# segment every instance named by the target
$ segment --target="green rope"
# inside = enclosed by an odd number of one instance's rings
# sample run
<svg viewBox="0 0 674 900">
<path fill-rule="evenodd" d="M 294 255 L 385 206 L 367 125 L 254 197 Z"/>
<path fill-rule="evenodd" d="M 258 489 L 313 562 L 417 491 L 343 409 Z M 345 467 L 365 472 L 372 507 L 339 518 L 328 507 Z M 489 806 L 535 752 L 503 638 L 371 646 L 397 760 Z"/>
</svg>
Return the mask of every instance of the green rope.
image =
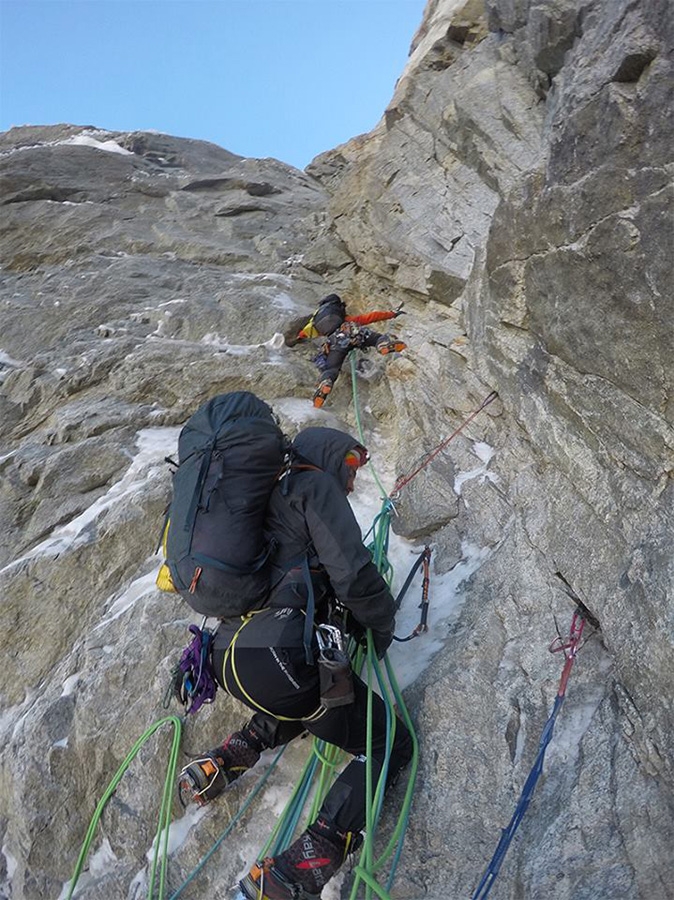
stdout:
<svg viewBox="0 0 674 900">
<path fill-rule="evenodd" d="M 361 856 L 364 860 L 367 871 L 371 871 L 373 859 L 374 817 L 374 805 L 372 769 L 372 713 L 373 705 L 372 674 L 373 641 L 371 631 L 368 635 L 367 666 L 367 679 L 368 685 L 367 708 L 366 747 L 366 835 Z M 369 887 L 366 891 L 366 900 L 372 896 Z"/>
<path fill-rule="evenodd" d="M 409 818 L 418 768 L 418 741 L 413 724 L 395 677 L 390 660 L 385 656 L 385 665 L 390 691 L 386 687 L 379 662 L 376 657 L 371 633 L 368 633 L 368 691 L 370 696 L 373 690 L 372 670 L 376 674 L 382 697 L 386 705 L 387 715 L 392 715 L 393 733 L 387 733 L 387 753 L 375 794 L 372 794 L 372 774 L 367 771 L 371 764 L 371 744 L 368 744 L 366 759 L 366 791 L 368 799 L 366 834 L 359 863 L 354 870 L 355 877 L 349 900 L 355 900 L 361 882 L 365 885 L 366 900 L 370 900 L 373 889 L 381 900 L 390 900 L 388 892 L 393 883 Z M 393 833 L 386 847 L 380 856 L 374 861 L 373 850 L 377 820 L 382 804 L 389 758 L 395 734 L 395 709 L 391 691 L 400 714 L 411 735 L 413 749 L 404 801 Z M 386 556 L 391 506 L 389 501 L 385 500 L 375 528 L 374 552 L 378 555 L 374 559 L 380 566 L 389 565 Z M 394 854 L 385 889 L 380 886 L 374 876 Z M 387 732 L 390 725 L 387 719 Z"/>
<path fill-rule="evenodd" d="M 351 654 L 354 671 L 359 672 L 366 665 L 368 687 L 366 737 L 366 830 L 359 862 L 354 871 L 355 877 L 349 900 L 354 900 L 361 884 L 365 886 L 366 900 L 371 900 L 373 893 L 381 900 L 391 900 L 389 893 L 393 882 L 408 822 L 418 767 L 418 742 L 411 719 L 394 676 L 389 659 L 384 658 L 389 687 L 387 688 L 380 664 L 376 657 L 372 633 L 368 630 L 367 652 L 353 646 Z M 275 855 L 289 846 L 295 834 L 315 781 L 315 790 L 308 817 L 309 822 L 314 820 L 334 778 L 336 768 L 341 758 L 340 749 L 314 739 L 312 751 L 289 799 L 260 855 Z M 396 706 L 412 736 L 413 752 L 403 805 L 393 832 L 383 852 L 376 859 L 374 846 L 378 822 L 382 809 L 389 763 L 395 736 L 396 720 Z M 372 543 L 367 547 L 377 568 L 390 586 L 393 579 L 393 568 L 388 558 L 390 522 L 393 505 L 370 461 L 369 466 L 383 499 L 383 505 L 366 537 L 373 533 Z M 375 675 L 379 684 L 386 711 L 386 752 L 379 777 L 375 786 L 372 768 L 372 752 L 373 732 L 372 717 Z M 355 416 L 360 442 L 365 444 L 359 409 L 354 353 L 350 356 Z M 385 889 L 374 876 L 389 860 L 393 857 Z"/>
<path fill-rule="evenodd" d="M 162 861 L 160 873 L 158 898 L 163 898 L 165 894 L 168 859 L 168 849 L 171 818 L 171 804 L 179 755 L 182 721 L 175 716 L 178 723 L 172 743 L 162 797 L 156 838 L 154 844 L 154 849 L 147 894 L 148 898 L 152 898 L 154 894 L 155 879 L 161 844 L 162 851 L 161 856 Z"/>
<path fill-rule="evenodd" d="M 309 821 L 314 821 L 335 777 L 335 770 L 344 756 L 339 748 L 314 739 L 313 749 L 321 764 L 317 787 L 309 813 Z"/>
<path fill-rule="evenodd" d="M 367 847 L 363 847 L 359 863 L 354 869 L 354 880 L 349 900 L 355 900 L 361 882 L 365 884 L 366 898 L 370 897 L 373 889 L 382 900 L 390 900 L 388 892 L 392 887 L 401 853 L 406 829 L 408 824 L 418 768 L 419 747 L 415 730 L 395 677 L 390 661 L 385 657 L 386 673 L 400 713 L 411 734 L 413 749 L 405 795 L 396 825 L 387 845 L 379 857 L 373 861 Z M 394 855 L 385 889 L 377 883 L 374 876 L 386 863 Z M 381 806 L 385 779 L 380 778 L 378 787 L 382 788 L 381 799 L 375 793 L 373 807 Z M 365 837 L 365 844 L 373 842 L 376 835 L 376 817 L 375 816 L 372 840 L 369 831 Z M 381 671 L 379 662 L 374 658 L 374 668 L 380 677 Z M 381 677 L 380 684 L 383 697 L 387 693 Z M 389 706 L 391 698 L 387 698 Z"/>
<path fill-rule="evenodd" d="M 99 822 L 106 806 L 126 771 L 142 747 L 153 734 L 165 724 L 172 724 L 174 728 L 173 738 L 159 816 L 158 828 L 156 834 L 148 888 L 148 899 L 153 897 L 157 866 L 161 848 L 163 848 L 159 886 L 159 900 L 164 896 L 166 873 L 168 861 L 168 845 L 171 797 L 178 757 L 183 721 L 176 716 L 169 716 L 158 721 L 148 728 L 136 742 L 110 782 L 98 804 L 89 825 L 70 883 L 66 900 L 71 900 L 76 886 L 82 872 Z"/>
<path fill-rule="evenodd" d="M 387 889 L 391 888 L 401 853 L 405 834 L 409 820 L 418 770 L 419 758 L 419 747 L 418 738 L 410 715 L 404 700 L 390 661 L 386 657 L 385 662 L 388 679 L 393 691 L 398 708 L 409 731 L 413 745 L 413 753 L 410 765 L 410 772 L 402 808 L 395 828 L 389 843 L 382 856 L 387 858 L 397 842 L 397 847 L 388 882 Z"/>
<path fill-rule="evenodd" d="M 356 876 L 356 886 L 361 881 L 365 882 L 369 897 L 372 891 L 373 889 L 381 900 L 392 900 L 387 890 L 380 886 L 372 874 L 359 864 L 354 867 L 353 871 Z M 351 898 L 355 896 L 352 890 Z"/>
<path fill-rule="evenodd" d="M 372 635 L 368 631 L 368 739 L 366 758 L 366 795 L 368 799 L 366 822 L 366 835 L 359 865 L 354 869 L 355 877 L 349 900 L 355 900 L 360 882 L 364 882 L 366 887 L 366 900 L 370 900 L 373 890 L 383 900 L 389 900 L 388 892 L 393 882 L 409 817 L 418 768 L 418 741 L 413 724 L 399 688 L 389 658 L 385 657 L 387 676 L 399 711 L 410 733 L 413 745 L 413 752 L 403 806 L 393 833 L 386 848 L 377 860 L 373 861 L 373 845 L 378 817 L 382 806 L 388 763 L 395 734 L 395 709 L 389 692 L 386 688 L 374 650 Z M 387 752 L 375 795 L 372 794 L 370 700 L 373 689 L 372 669 L 376 672 L 382 698 L 386 704 L 387 718 Z M 393 568 L 388 558 L 390 523 L 393 506 L 388 493 L 384 488 L 373 465 L 369 462 L 373 476 L 383 498 L 382 509 L 375 519 L 368 535 L 373 533 L 373 539 L 368 548 L 380 573 L 391 587 L 393 579 Z M 350 358 L 354 411 L 360 441 L 365 446 L 365 441 L 359 409 L 355 354 L 351 354 Z M 395 851 L 395 854 L 385 890 L 378 885 L 373 873 L 380 869 Z"/>
<path fill-rule="evenodd" d="M 358 393 L 356 371 L 356 354 L 352 352 L 350 355 L 350 362 L 352 386 L 354 413 L 360 442 L 365 446 L 365 441 L 364 434 L 361 422 L 358 398 Z M 372 461 L 367 464 L 381 493 L 382 498 L 386 498 L 388 494 L 381 482 Z"/>
<path fill-rule="evenodd" d="M 318 762 L 318 757 L 312 753 L 307 759 L 298 780 L 284 809 L 279 817 L 270 837 L 259 854 L 259 858 L 263 858 L 268 855 L 274 855 L 286 849 L 291 842 L 313 781 L 314 776 Z"/>
<path fill-rule="evenodd" d="M 382 576 L 390 587 L 393 580 L 394 570 L 388 559 L 390 517 L 392 506 L 390 499 L 385 499 L 381 511 L 375 518 L 369 533 L 373 533 L 373 540 L 367 547 L 371 554 L 374 562 Z"/>
</svg>

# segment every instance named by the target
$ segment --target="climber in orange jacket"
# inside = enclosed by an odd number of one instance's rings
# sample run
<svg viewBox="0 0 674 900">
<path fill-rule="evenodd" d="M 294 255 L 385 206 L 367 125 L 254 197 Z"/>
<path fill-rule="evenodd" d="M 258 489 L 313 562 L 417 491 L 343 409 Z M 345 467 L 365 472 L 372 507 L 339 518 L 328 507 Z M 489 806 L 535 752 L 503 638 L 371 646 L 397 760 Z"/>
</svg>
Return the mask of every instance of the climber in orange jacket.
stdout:
<svg viewBox="0 0 674 900">
<path fill-rule="evenodd" d="M 406 344 L 392 335 L 384 334 L 374 331 L 366 326 L 374 322 L 396 318 L 405 312 L 400 308 L 395 311 L 377 311 L 355 316 L 346 316 L 346 304 L 337 294 L 330 294 L 321 301 L 317 310 L 309 321 L 298 333 L 298 340 L 321 337 L 325 338 L 320 351 L 313 360 L 322 376 L 313 397 L 313 405 L 318 408 L 322 407 L 340 373 L 343 364 L 350 351 L 357 348 L 364 349 L 374 347 L 380 353 L 384 355 L 406 349 Z"/>
</svg>

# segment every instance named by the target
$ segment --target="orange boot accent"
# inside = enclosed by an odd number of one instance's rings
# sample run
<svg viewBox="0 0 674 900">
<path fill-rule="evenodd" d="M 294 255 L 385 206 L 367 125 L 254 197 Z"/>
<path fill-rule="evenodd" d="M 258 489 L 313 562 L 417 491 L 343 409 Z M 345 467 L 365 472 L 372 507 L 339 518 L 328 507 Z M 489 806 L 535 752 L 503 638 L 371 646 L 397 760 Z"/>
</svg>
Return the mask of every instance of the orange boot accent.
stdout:
<svg viewBox="0 0 674 900">
<path fill-rule="evenodd" d="M 319 385 L 313 397 L 313 404 L 315 408 L 321 408 L 324 404 L 333 387 L 333 383 L 328 380 L 324 380 Z"/>
<path fill-rule="evenodd" d="M 407 348 L 407 345 L 402 341 L 391 339 L 385 339 L 387 340 L 382 340 L 377 344 L 376 349 L 380 354 L 385 355 L 390 353 L 401 352 Z"/>
<path fill-rule="evenodd" d="M 253 864 L 249 873 L 239 883 L 239 887 L 246 900 L 301 900 L 310 896 L 301 890 L 300 886 L 291 884 L 279 873 L 273 868 L 275 859 L 268 857 Z M 318 895 L 314 895 L 314 900 L 318 900 Z"/>
</svg>

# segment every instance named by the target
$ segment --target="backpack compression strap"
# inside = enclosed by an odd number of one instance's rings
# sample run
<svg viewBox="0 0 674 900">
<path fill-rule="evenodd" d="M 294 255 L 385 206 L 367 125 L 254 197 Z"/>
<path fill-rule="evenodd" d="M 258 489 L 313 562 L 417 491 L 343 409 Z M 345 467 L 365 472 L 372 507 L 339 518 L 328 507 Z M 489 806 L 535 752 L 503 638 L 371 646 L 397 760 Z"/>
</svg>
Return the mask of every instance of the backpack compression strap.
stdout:
<svg viewBox="0 0 674 900">
<path fill-rule="evenodd" d="M 197 562 L 215 568 L 233 575 L 247 575 L 256 573 L 265 565 L 275 547 L 273 540 L 266 549 L 248 566 L 239 566 L 216 559 L 205 554 L 197 553 L 192 554 L 192 559 Z"/>
</svg>

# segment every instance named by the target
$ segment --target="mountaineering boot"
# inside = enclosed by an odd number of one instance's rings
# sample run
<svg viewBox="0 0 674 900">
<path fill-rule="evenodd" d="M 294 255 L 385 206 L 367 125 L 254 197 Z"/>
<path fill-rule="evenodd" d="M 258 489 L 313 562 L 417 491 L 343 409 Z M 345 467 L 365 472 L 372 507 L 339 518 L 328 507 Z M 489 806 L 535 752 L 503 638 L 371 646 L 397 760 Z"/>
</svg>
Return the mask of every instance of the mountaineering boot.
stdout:
<svg viewBox="0 0 674 900">
<path fill-rule="evenodd" d="M 274 858 L 269 857 L 254 865 L 239 886 L 247 900 L 319 900 L 322 889 L 343 863 L 348 853 L 357 849 L 363 841 L 360 833 L 340 832 L 327 818 L 320 817 L 286 850 Z"/>
<path fill-rule="evenodd" d="M 380 354 L 385 355 L 396 352 L 401 352 L 407 348 L 407 345 L 401 341 L 384 335 L 376 344 L 376 349 Z"/>
<path fill-rule="evenodd" d="M 316 390 L 313 399 L 313 404 L 315 408 L 321 408 L 330 392 L 332 391 L 333 383 L 330 379 L 325 379 L 321 381 Z"/>
<path fill-rule="evenodd" d="M 206 805 L 222 793 L 226 787 L 257 762 L 261 751 L 266 747 L 252 728 L 248 727 L 232 734 L 223 744 L 191 762 L 180 772 L 178 785 L 179 797 L 184 807 L 189 802 L 194 802 L 201 806 Z"/>
</svg>

